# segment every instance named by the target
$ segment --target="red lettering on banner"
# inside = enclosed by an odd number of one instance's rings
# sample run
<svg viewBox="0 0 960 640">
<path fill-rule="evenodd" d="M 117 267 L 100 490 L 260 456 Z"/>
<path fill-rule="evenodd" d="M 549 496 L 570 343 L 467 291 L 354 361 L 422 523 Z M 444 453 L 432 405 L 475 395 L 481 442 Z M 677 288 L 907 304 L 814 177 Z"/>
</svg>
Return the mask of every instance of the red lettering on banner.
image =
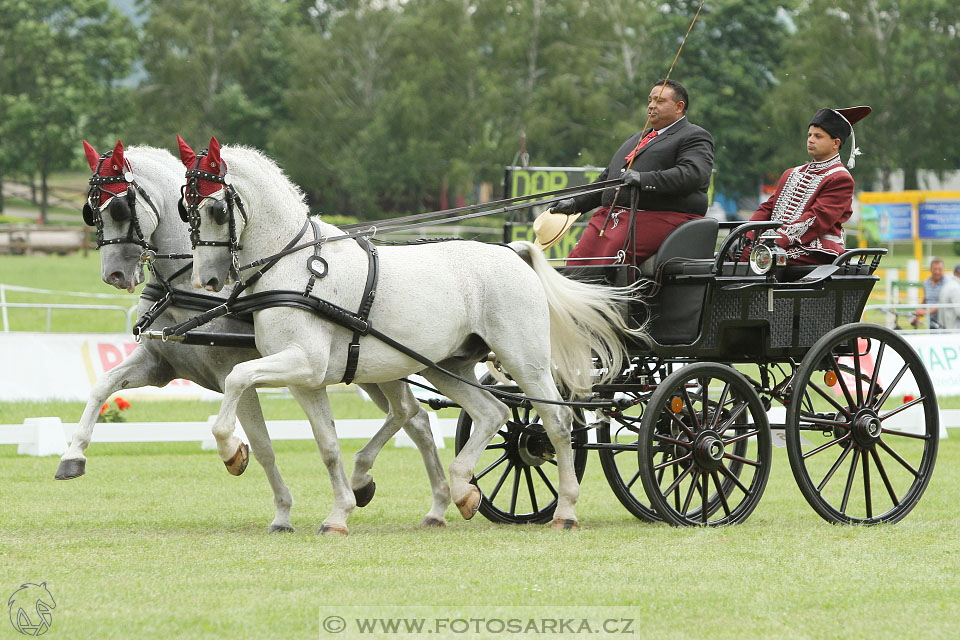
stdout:
<svg viewBox="0 0 960 640">
<path fill-rule="evenodd" d="M 129 342 L 124 344 L 124 348 L 126 357 L 129 357 L 137 347 L 139 345 L 135 342 Z"/>
<path fill-rule="evenodd" d="M 98 343 L 97 348 L 98 354 L 100 358 L 101 370 L 107 372 L 122 362 L 125 357 L 119 348 L 112 344 L 106 343 Z"/>
</svg>

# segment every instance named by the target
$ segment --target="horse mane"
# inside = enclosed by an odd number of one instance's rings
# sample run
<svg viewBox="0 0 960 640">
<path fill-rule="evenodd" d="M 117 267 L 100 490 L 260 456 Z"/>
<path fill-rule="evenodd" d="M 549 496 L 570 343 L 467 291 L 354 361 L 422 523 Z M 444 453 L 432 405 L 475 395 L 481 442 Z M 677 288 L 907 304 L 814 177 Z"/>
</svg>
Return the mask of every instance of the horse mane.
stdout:
<svg viewBox="0 0 960 640">
<path fill-rule="evenodd" d="M 276 203 L 283 202 L 285 207 L 299 209 L 304 216 L 309 212 L 302 189 L 292 181 L 276 163 L 264 153 L 254 148 L 240 145 L 228 145 L 221 148 L 221 155 L 226 162 L 228 173 L 235 185 L 243 184 L 246 188 L 243 194 L 248 208 L 262 206 L 253 199 L 265 200 L 264 204 L 271 202 Z"/>
<path fill-rule="evenodd" d="M 148 146 L 131 146 L 124 151 L 125 156 L 130 163 L 135 178 L 158 182 L 157 187 L 162 190 L 178 191 L 182 181 L 183 173 L 182 165 L 172 153 L 166 149 Z"/>
</svg>

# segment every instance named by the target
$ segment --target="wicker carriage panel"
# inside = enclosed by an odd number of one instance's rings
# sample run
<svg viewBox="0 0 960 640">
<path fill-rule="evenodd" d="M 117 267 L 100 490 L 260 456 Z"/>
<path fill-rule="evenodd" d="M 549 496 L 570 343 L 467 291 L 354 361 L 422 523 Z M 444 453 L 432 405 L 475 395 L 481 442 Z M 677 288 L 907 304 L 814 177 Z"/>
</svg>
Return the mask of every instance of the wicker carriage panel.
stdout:
<svg viewBox="0 0 960 640">
<path fill-rule="evenodd" d="M 802 298 L 800 306 L 800 318 L 798 346 L 805 347 L 810 347 L 822 336 L 836 326 L 835 318 L 836 298 L 836 292 L 831 291 L 825 297 L 811 298 Z"/>
<path fill-rule="evenodd" d="M 789 347 L 792 341 L 793 304 L 793 298 L 775 297 L 773 312 L 769 311 L 769 290 L 761 289 L 752 293 L 749 304 L 748 319 L 753 320 L 767 320 L 770 330 L 770 347 Z"/>
<path fill-rule="evenodd" d="M 718 342 L 720 325 L 725 321 L 740 318 L 741 314 L 741 304 L 742 300 L 740 295 L 726 292 L 719 291 L 714 297 L 711 308 L 711 320 L 704 343 L 704 348 L 712 348 L 717 346 Z"/>
</svg>

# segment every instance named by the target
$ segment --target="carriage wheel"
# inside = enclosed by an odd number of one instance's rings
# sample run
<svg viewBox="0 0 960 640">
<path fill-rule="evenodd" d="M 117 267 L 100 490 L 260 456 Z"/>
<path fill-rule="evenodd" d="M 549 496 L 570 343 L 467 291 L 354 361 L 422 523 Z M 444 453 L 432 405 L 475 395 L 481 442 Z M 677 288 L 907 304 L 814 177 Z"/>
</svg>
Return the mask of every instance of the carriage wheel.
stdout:
<svg viewBox="0 0 960 640">
<path fill-rule="evenodd" d="M 829 522 L 870 524 L 899 521 L 916 505 L 928 483 L 934 467 L 939 437 L 939 410 L 930 377 L 918 355 L 902 337 L 881 326 L 861 323 L 842 326 L 824 335 L 804 358 L 794 381 L 786 432 L 788 454 L 793 473 L 802 493 L 817 513 Z M 805 395 L 813 399 L 813 404 L 792 401 Z M 845 374 L 845 365 L 852 366 L 855 375 Z"/>
<path fill-rule="evenodd" d="M 511 416 L 487 446 L 477 465 L 478 470 L 473 480 L 483 494 L 479 507 L 480 513 L 493 522 L 510 524 L 545 523 L 552 519 L 557 500 L 558 474 L 554 448 L 546 433 L 536 410 L 528 406 L 513 406 Z M 574 409 L 575 416 L 573 438 L 574 444 L 574 467 L 578 482 L 582 479 L 586 464 L 587 450 L 575 446 L 586 442 L 586 430 L 576 428 L 583 423 L 582 410 Z M 472 433 L 472 418 L 462 410 L 458 421 L 455 449 L 458 454 Z"/>
<path fill-rule="evenodd" d="M 768 479 L 771 463 L 771 439 L 766 413 L 757 393 L 740 373 L 729 366 L 705 362 L 685 366 L 667 377 L 658 387 L 651 398 L 641 424 L 639 439 L 639 458 L 640 478 L 653 507 L 666 522 L 675 525 L 719 525 L 743 522 L 757 506 Z"/>
<path fill-rule="evenodd" d="M 640 424 L 643 407 L 641 403 L 632 408 L 620 411 L 615 414 L 602 417 L 602 422 L 596 432 L 597 443 L 616 445 L 616 448 L 600 449 L 599 456 L 604 474 L 614 494 L 626 509 L 637 518 L 649 522 L 657 522 L 662 520 L 651 506 L 639 478 L 638 448 Z"/>
</svg>

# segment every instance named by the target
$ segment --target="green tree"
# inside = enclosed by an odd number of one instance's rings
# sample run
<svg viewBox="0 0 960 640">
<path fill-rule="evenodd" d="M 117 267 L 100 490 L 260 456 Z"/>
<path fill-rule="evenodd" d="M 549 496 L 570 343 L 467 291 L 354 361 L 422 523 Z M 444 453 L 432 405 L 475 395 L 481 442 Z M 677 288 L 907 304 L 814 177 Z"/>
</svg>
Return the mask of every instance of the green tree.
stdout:
<svg viewBox="0 0 960 640">
<path fill-rule="evenodd" d="M 136 137 L 154 145 L 171 146 L 176 132 L 188 140 L 203 141 L 216 134 L 225 143 L 250 145 L 265 149 L 271 129 L 284 119 L 283 96 L 290 81 L 290 69 L 282 37 L 298 20 L 298 6 L 269 0 L 241 0 L 229 3 L 197 3 L 184 0 L 171 0 L 167 2 L 143 2 L 144 7 L 149 9 L 149 16 L 143 26 L 142 60 L 147 76 L 138 93 L 138 109 L 142 116 L 137 122 Z"/>
<path fill-rule="evenodd" d="M 789 43 L 789 54 L 777 76 L 781 83 L 774 95 L 778 110 L 770 114 L 778 132 L 792 131 L 793 152 L 781 145 L 778 155 L 795 159 L 807 121 L 817 108 L 870 104 L 875 112 L 856 127 L 858 142 L 865 155 L 857 160 L 855 176 L 862 187 L 889 189 L 894 171 L 904 170 L 904 188 L 920 188 L 918 170 L 956 170 L 960 156 L 960 5 L 950 0 L 805 0 L 795 14 L 797 31 Z M 849 151 L 848 145 L 842 152 L 844 159 Z"/>
<path fill-rule="evenodd" d="M 97 130 L 94 139 L 114 132 L 121 126 L 128 113 L 111 113 L 122 92 L 116 84 L 128 74 L 135 52 L 135 40 L 130 23 L 105 0 L 0 0 L 0 112 L 0 138 L 3 142 L 0 158 L 0 174 L 7 172 L 39 177 L 41 218 L 46 223 L 48 207 L 48 178 L 53 171 L 67 168 L 78 155 L 78 140 L 86 131 Z"/>
</svg>

